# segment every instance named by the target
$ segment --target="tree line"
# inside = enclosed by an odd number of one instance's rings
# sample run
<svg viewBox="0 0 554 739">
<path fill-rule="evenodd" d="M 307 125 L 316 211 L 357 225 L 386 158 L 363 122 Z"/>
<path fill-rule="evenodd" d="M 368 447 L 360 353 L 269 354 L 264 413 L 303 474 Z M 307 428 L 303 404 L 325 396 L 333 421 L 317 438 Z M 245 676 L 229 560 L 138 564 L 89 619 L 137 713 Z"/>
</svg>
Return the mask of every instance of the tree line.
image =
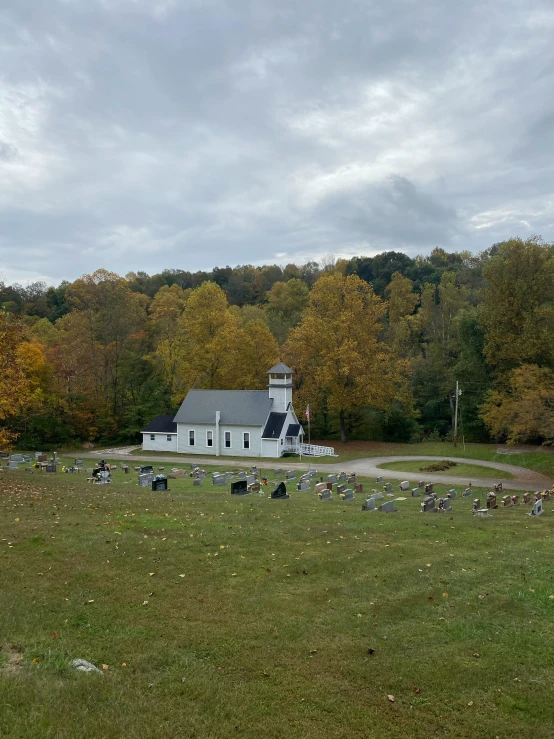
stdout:
<svg viewBox="0 0 554 739">
<path fill-rule="evenodd" d="M 467 441 L 550 442 L 554 439 L 554 245 L 536 238 L 504 241 L 477 255 L 467 252 L 449 253 L 437 247 L 430 255 L 413 257 L 397 252 L 303 265 L 218 267 L 208 273 L 167 270 L 152 276 L 142 272 L 120 276 L 102 269 L 56 287 L 37 283 L 28 286 L 0 284 L 0 446 L 47 447 L 86 441 L 108 443 L 136 441 L 140 430 L 155 414 L 174 412 L 190 388 L 265 389 L 267 369 L 281 358 L 295 369 L 295 406 L 299 415 L 310 405 L 313 438 L 403 441 L 451 438 L 457 380 L 461 387 L 459 432 Z"/>
</svg>

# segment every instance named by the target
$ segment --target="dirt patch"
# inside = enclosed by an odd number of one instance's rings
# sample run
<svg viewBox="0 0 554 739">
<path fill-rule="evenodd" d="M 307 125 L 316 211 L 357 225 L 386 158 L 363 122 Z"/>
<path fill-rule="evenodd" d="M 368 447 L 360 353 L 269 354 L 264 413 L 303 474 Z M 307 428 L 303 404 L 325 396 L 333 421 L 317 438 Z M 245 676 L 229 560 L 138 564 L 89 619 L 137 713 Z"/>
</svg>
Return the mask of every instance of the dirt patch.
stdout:
<svg viewBox="0 0 554 739">
<path fill-rule="evenodd" d="M 450 469 L 456 467 L 458 463 L 453 461 L 446 460 L 439 462 L 433 463 L 419 468 L 419 472 L 429 472 L 433 473 L 445 471 Z"/>
<path fill-rule="evenodd" d="M 22 669 L 23 655 L 20 649 L 12 645 L 5 645 L 0 648 L 0 673 L 7 674 L 15 674 Z"/>
</svg>

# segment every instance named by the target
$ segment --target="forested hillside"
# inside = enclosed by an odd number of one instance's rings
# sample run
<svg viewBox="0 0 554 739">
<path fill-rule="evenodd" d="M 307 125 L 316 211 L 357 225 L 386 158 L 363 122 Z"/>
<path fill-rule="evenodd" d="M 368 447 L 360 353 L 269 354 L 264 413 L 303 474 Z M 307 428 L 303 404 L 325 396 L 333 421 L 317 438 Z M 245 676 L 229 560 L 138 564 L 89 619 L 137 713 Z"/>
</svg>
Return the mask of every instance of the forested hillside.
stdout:
<svg viewBox="0 0 554 739">
<path fill-rule="evenodd" d="M 312 438 L 373 439 L 404 441 L 451 436 L 456 380 L 460 386 L 460 432 L 467 441 L 505 440 L 551 442 L 554 438 L 554 246 L 537 239 L 511 239 L 477 255 L 435 249 L 429 256 L 412 258 L 397 251 L 321 264 L 223 267 L 206 273 L 167 269 L 158 274 L 130 273 L 123 277 L 102 269 L 52 288 L 38 282 L 28 286 L 0 284 L 0 446 L 45 447 L 88 441 L 107 443 L 137 441 L 140 429 L 154 415 L 174 411 L 190 388 L 264 388 L 267 382 L 266 370 L 281 357 L 295 369 L 295 407 L 300 416 L 309 403 L 312 417 Z"/>
</svg>

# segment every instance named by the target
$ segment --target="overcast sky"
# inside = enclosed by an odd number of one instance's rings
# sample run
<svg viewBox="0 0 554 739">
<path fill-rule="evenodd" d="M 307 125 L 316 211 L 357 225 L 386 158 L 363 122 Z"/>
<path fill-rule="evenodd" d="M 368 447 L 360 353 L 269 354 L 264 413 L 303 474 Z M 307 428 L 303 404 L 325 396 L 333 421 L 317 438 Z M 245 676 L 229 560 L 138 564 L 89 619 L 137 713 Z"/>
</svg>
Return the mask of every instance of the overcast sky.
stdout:
<svg viewBox="0 0 554 739">
<path fill-rule="evenodd" d="M 35 0 L 2 0 L 0 7 L 0 273 L 6 282 L 43 279 L 53 284 L 102 267 L 124 274 L 131 271 L 157 272 L 166 267 L 193 270 L 226 265 L 301 262 L 327 255 L 348 256 L 393 249 L 416 255 L 440 246 L 448 250 L 480 250 L 511 235 L 554 237 L 554 8 L 551 0 L 387 0 Z"/>
</svg>

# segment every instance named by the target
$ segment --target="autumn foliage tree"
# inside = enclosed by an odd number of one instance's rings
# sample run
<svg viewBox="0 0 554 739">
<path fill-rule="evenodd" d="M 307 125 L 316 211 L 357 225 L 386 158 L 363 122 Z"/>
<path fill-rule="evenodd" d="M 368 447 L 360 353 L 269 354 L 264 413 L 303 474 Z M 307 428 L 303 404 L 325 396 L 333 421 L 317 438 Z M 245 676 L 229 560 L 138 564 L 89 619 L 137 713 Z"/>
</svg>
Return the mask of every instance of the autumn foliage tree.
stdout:
<svg viewBox="0 0 554 739">
<path fill-rule="evenodd" d="M 21 322 L 12 318 L 8 320 L 4 314 L 0 313 L 0 448 L 7 448 L 16 439 L 16 434 L 5 428 L 3 424 L 7 419 L 20 413 L 33 402 L 40 402 L 39 392 L 40 384 L 39 375 L 45 364 L 45 359 L 41 345 L 28 341 Z"/>
<path fill-rule="evenodd" d="M 381 340 L 382 320 L 386 312 L 386 304 L 372 292 L 372 287 L 355 275 L 344 276 L 336 271 L 321 276 L 311 291 L 308 306 L 300 325 L 293 330 L 285 347 L 287 360 L 296 370 L 299 376 L 299 395 L 301 404 L 308 403 L 316 410 L 325 404 L 329 411 L 338 416 L 342 441 L 346 441 L 346 415 L 350 410 L 368 405 L 382 409 L 389 408 L 393 399 L 407 394 L 404 375 L 406 363 L 398 359 L 388 346 Z"/>
</svg>

